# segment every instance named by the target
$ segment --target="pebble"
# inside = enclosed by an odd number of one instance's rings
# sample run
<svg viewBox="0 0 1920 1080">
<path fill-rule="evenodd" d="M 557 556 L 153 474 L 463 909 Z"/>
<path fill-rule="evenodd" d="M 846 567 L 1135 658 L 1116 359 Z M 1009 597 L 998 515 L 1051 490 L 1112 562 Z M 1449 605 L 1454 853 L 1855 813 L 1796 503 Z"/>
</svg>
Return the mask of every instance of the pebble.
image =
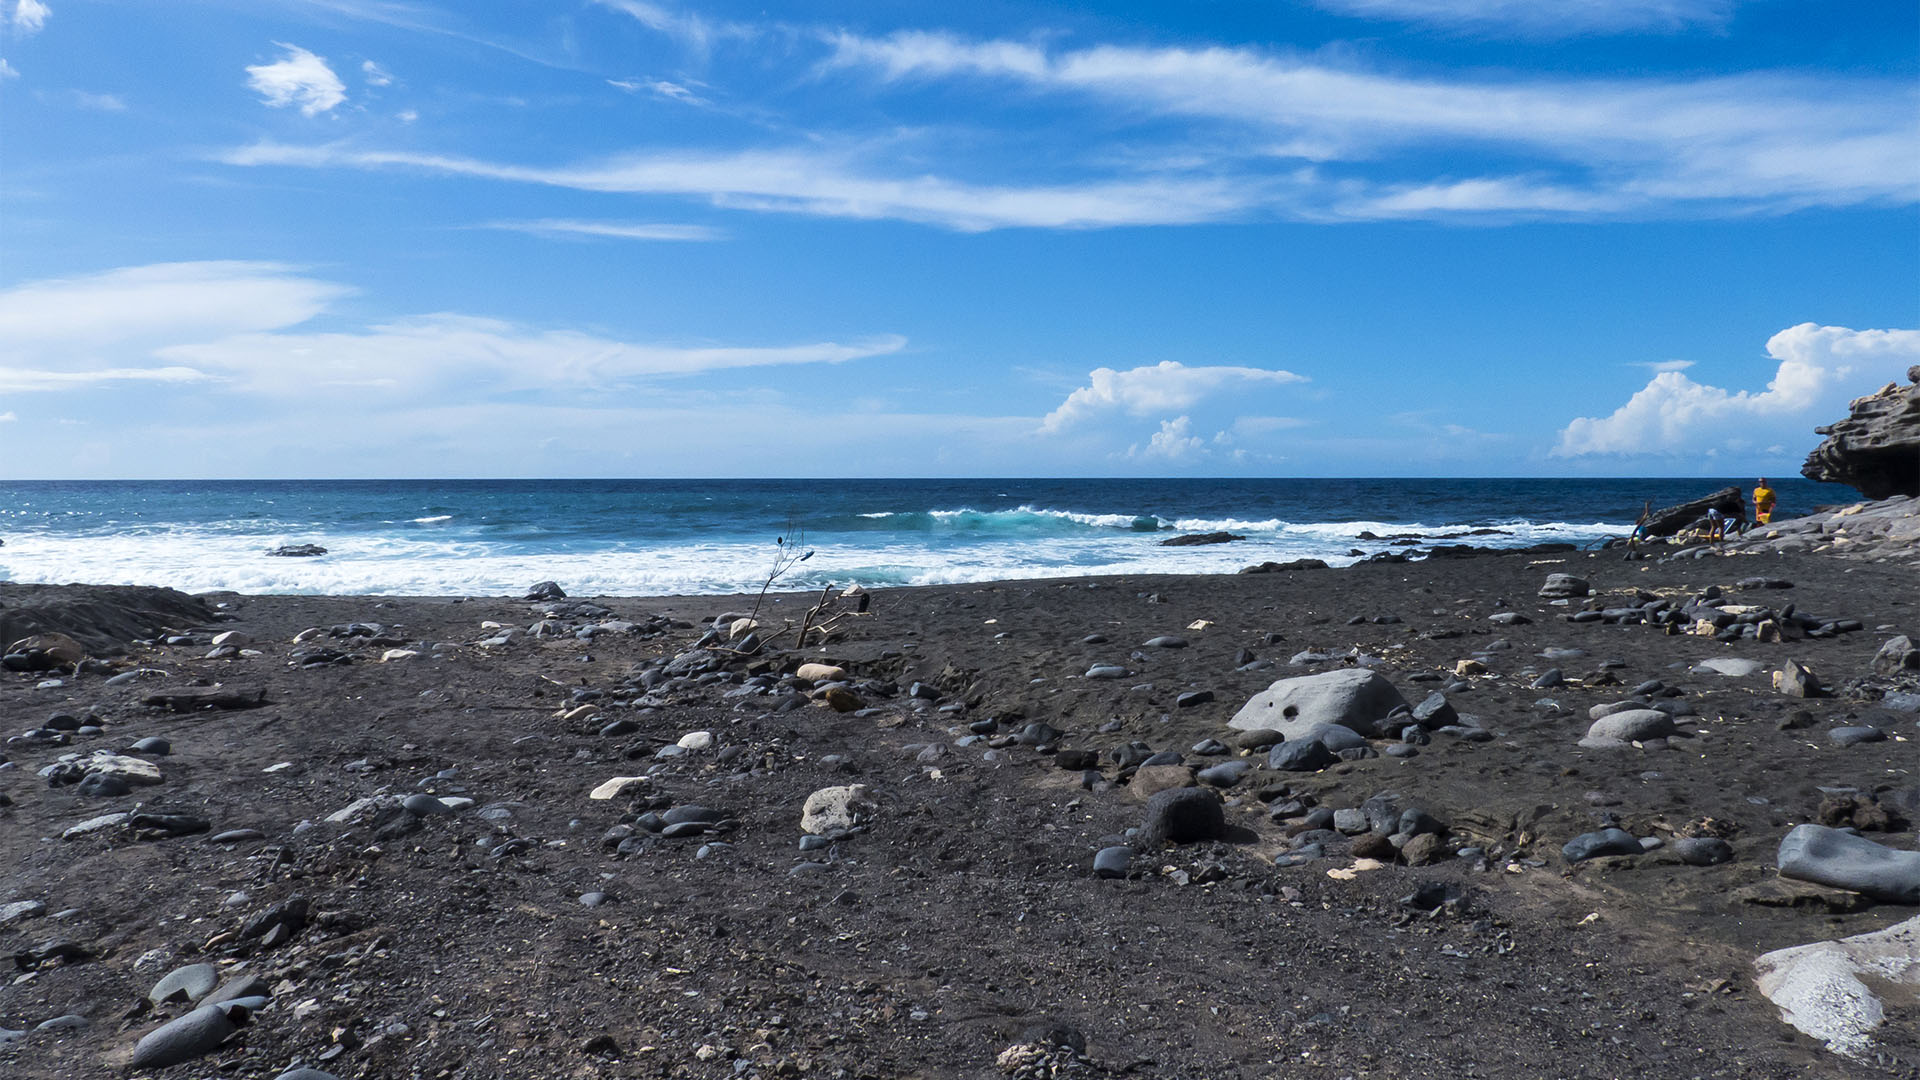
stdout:
<svg viewBox="0 0 1920 1080">
<path fill-rule="evenodd" d="M 1712 866 L 1731 861 L 1734 856 L 1733 848 L 1724 840 L 1716 837 L 1682 837 L 1674 840 L 1671 846 L 1674 853 L 1686 864 L 1697 866 Z"/>
<path fill-rule="evenodd" d="M 452 816 L 453 811 L 439 798 L 429 794 L 417 793 L 403 797 L 401 805 L 407 811 L 417 816 Z"/>
<path fill-rule="evenodd" d="M 1837 745 L 1844 747 L 1883 741 L 1887 738 L 1886 733 L 1878 728 L 1870 726 L 1844 726 L 1830 729 L 1827 734 L 1830 740 Z"/>
<path fill-rule="evenodd" d="M 1125 878 L 1129 872 L 1134 850 L 1125 846 L 1111 846 L 1099 850 L 1094 857 L 1093 871 L 1097 878 Z"/>
<path fill-rule="evenodd" d="M 1088 679 L 1101 680 L 1109 680 L 1126 678 L 1130 673 L 1126 668 L 1116 665 L 1094 665 L 1087 670 L 1084 677 Z"/>
</svg>

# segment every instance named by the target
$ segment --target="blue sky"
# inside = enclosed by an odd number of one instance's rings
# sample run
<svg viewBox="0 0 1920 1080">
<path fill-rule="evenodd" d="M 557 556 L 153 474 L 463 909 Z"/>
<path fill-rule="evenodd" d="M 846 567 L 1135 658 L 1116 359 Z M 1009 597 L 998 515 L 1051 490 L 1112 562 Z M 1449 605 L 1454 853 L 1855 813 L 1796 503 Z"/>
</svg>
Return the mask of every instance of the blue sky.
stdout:
<svg viewBox="0 0 1920 1080">
<path fill-rule="evenodd" d="M 1118 475 L 1792 475 L 1824 424 L 1920 358 L 1920 10 L 1909 0 L 1279 0 L 1174 4 L 675 4 L 636 0 L 202 0 L 0 0 L 0 474 L 8 477 Z"/>
</svg>

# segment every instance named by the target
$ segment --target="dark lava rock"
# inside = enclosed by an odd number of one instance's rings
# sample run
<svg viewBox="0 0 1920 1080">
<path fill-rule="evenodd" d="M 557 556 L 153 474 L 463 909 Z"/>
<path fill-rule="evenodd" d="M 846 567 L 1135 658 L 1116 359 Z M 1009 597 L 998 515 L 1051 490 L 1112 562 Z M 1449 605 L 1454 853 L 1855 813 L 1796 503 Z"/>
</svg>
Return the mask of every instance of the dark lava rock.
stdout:
<svg viewBox="0 0 1920 1080">
<path fill-rule="evenodd" d="M 308 543 L 304 544 L 282 545 L 267 550 L 265 554 L 272 557 L 286 557 L 291 558 L 314 557 L 322 556 L 328 553 L 328 548 L 315 544 Z"/>
<path fill-rule="evenodd" d="M 1847 418 L 1814 430 L 1827 438 L 1809 454 L 1801 470 L 1803 476 L 1817 481 L 1840 483 L 1854 487 L 1869 499 L 1882 499 L 1897 495 L 1920 495 L 1920 364 L 1908 368 L 1909 386 L 1891 383 L 1876 393 L 1851 401 Z"/>
<path fill-rule="evenodd" d="M 1297 772 L 1319 771 L 1335 763 L 1339 758 L 1322 742 L 1316 739 L 1297 742 L 1287 742 L 1274 746 L 1269 753 L 1268 766 L 1274 770 Z"/>
<path fill-rule="evenodd" d="M 1674 840 L 1669 847 L 1687 865 L 1702 866 L 1712 866 L 1731 861 L 1734 855 L 1732 848 L 1726 841 L 1716 837 L 1682 837 Z"/>
<path fill-rule="evenodd" d="M 1224 835 L 1226 828 L 1224 814 L 1219 796 L 1209 789 L 1195 787 L 1169 789 L 1154 794 L 1148 801 L 1141 832 L 1148 840 L 1158 842 L 1187 843 L 1218 839 Z"/>
<path fill-rule="evenodd" d="M 1124 846 L 1114 846 L 1101 849 L 1096 853 L 1093 866 L 1094 876 L 1102 878 L 1124 878 L 1129 871 L 1133 853 L 1131 848 Z"/>
<path fill-rule="evenodd" d="M 1221 531 L 1198 534 L 1188 534 L 1177 536 L 1160 541 L 1160 546 L 1193 546 L 1225 543 L 1247 539 L 1243 536 Z"/>
</svg>

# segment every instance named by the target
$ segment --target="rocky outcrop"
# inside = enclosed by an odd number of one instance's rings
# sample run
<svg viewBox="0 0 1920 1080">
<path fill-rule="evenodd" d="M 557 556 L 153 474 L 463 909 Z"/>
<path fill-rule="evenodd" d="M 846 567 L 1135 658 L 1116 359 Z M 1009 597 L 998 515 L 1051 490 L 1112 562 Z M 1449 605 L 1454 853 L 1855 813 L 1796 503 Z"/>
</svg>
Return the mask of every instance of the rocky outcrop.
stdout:
<svg viewBox="0 0 1920 1080">
<path fill-rule="evenodd" d="M 1870 561 L 1910 562 L 1920 567 L 1920 498 L 1899 496 L 1819 511 L 1811 515 L 1756 527 L 1742 536 L 1714 549 L 1726 555 L 1763 552 L 1828 554 Z"/>
<path fill-rule="evenodd" d="M 1746 518 L 1746 506 L 1741 489 L 1737 487 L 1727 487 L 1698 499 L 1653 511 L 1648 523 L 1648 531 L 1652 536 L 1661 537 L 1673 536 L 1704 518 L 1709 509 L 1717 508 L 1736 521 Z"/>
<path fill-rule="evenodd" d="M 1896 495 L 1920 495 L 1920 364 L 1908 369 L 1909 386 L 1891 383 L 1874 394 L 1851 401 L 1848 419 L 1814 429 L 1828 438 L 1809 454 L 1800 472 L 1811 480 L 1849 484 L 1870 499 L 1883 499 Z"/>
</svg>

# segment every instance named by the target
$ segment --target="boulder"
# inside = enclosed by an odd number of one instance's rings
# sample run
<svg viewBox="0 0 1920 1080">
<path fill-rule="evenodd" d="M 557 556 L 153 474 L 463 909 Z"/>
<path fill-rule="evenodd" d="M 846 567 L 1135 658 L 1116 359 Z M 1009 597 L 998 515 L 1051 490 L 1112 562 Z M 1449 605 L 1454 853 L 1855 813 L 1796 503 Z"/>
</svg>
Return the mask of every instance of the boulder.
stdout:
<svg viewBox="0 0 1920 1080">
<path fill-rule="evenodd" d="M 1727 487 L 1700 498 L 1653 511 L 1647 523 L 1648 533 L 1653 536 L 1672 537 L 1704 517 L 1709 509 L 1717 509 L 1737 522 L 1746 518 L 1746 503 L 1740 487 Z"/>
<path fill-rule="evenodd" d="M 1651 709 L 1632 709 L 1608 714 L 1592 723 L 1580 745 L 1591 747 L 1618 747 L 1630 743 L 1671 736 L 1676 732 L 1673 718 L 1665 712 Z"/>
<path fill-rule="evenodd" d="M 1188 534 L 1177 536 L 1160 541 L 1160 546 L 1193 546 L 1217 544 L 1245 540 L 1245 536 L 1222 531 L 1199 534 Z"/>
<path fill-rule="evenodd" d="M 1872 670 L 1876 675 L 1891 676 L 1904 671 L 1920 669 L 1920 648 L 1916 648 L 1911 639 L 1903 634 L 1886 641 L 1872 660 Z"/>
<path fill-rule="evenodd" d="M 1882 499 L 1897 495 L 1920 496 L 1920 364 L 1908 369 L 1909 386 L 1890 383 L 1875 393 L 1850 402 L 1848 418 L 1814 430 L 1827 438 L 1808 455 L 1800 472 L 1809 479 L 1850 485 L 1870 499 Z"/>
<path fill-rule="evenodd" d="M 1920 953 L 1920 915 L 1880 931 L 1773 951 L 1756 958 L 1755 964 L 1757 988 L 1779 1008 L 1782 1020 L 1843 1056 L 1866 1059 L 1871 1056 L 1872 1033 L 1883 1024 L 1886 1013 L 1880 994 L 1898 995 L 1898 1003 L 1909 1012 L 1920 999 L 1920 965 L 1913 962 Z"/>
<path fill-rule="evenodd" d="M 1773 677 L 1773 686 L 1776 691 L 1793 697 L 1804 698 L 1820 697 L 1823 693 L 1823 687 L 1814 671 L 1794 660 L 1786 660 Z"/>
<path fill-rule="evenodd" d="M 246 1021 L 248 1011 L 230 1004 L 204 1006 L 159 1027 L 139 1040 L 133 1051 L 130 1064 L 137 1069 L 158 1069 L 188 1061 L 214 1051 Z"/>
<path fill-rule="evenodd" d="M 1540 598 L 1560 599 L 1584 597 L 1590 595 L 1591 587 L 1589 582 L 1572 574 L 1554 573 L 1549 575 L 1537 594 Z"/>
<path fill-rule="evenodd" d="M 1793 828 L 1782 841 L 1776 858 L 1781 876 L 1854 891 L 1882 902 L 1920 905 L 1920 852 L 1896 850 L 1835 828 L 1808 823 Z"/>
<path fill-rule="evenodd" d="M 300 558 L 324 556 L 328 553 L 328 549 L 317 544 L 306 543 L 300 544 L 281 545 L 267 550 L 265 554 L 271 557 Z"/>
<path fill-rule="evenodd" d="M 1228 723 L 1235 730 L 1271 729 L 1279 732 L 1289 740 L 1304 737 L 1323 725 L 1339 725 L 1370 737 L 1380 735 L 1382 720 L 1395 709 L 1408 704 L 1390 682 L 1376 672 L 1361 668 L 1349 668 L 1278 680 L 1249 700 Z"/>
<path fill-rule="evenodd" d="M 1617 828 L 1609 828 L 1578 836 L 1563 845 L 1562 854 L 1566 861 L 1571 864 L 1602 856 L 1615 855 L 1639 855 L 1644 849 L 1639 840 L 1630 833 Z"/>
<path fill-rule="evenodd" d="M 1182 787 L 1159 792 L 1148 801 L 1141 831 L 1142 836 L 1153 842 L 1189 843 L 1217 839 L 1225 835 L 1226 827 L 1221 800 L 1211 789 L 1197 787 Z"/>
</svg>

